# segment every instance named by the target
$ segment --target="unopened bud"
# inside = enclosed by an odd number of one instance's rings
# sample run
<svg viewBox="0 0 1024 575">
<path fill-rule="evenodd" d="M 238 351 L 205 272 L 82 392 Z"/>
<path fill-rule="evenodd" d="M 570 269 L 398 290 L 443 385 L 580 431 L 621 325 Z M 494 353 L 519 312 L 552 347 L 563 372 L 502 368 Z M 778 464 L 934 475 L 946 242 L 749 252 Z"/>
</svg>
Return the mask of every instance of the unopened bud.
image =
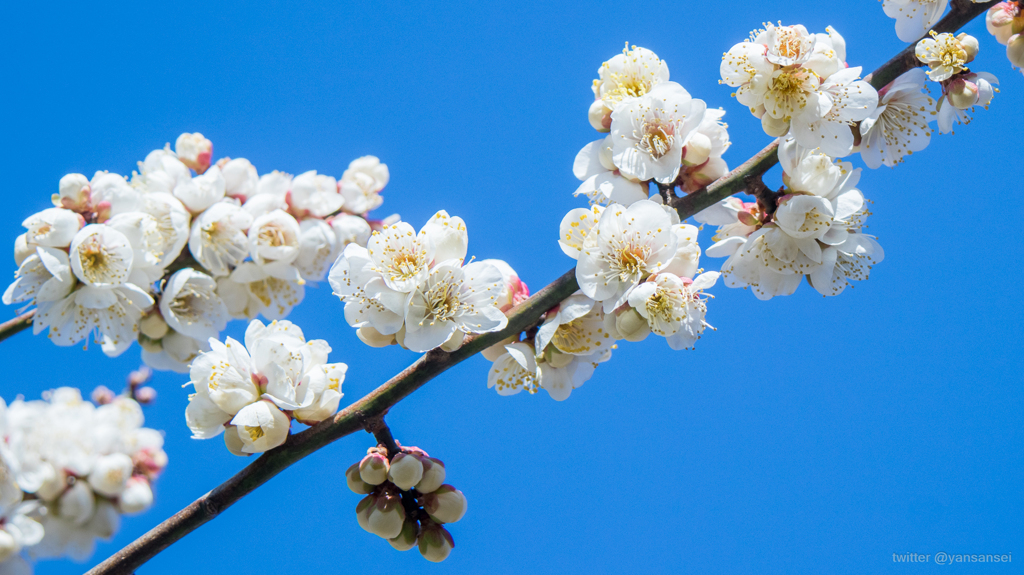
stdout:
<svg viewBox="0 0 1024 575">
<path fill-rule="evenodd" d="M 62 494 L 67 486 L 67 475 L 65 471 L 44 462 L 40 470 L 43 479 L 40 487 L 36 490 L 35 495 L 44 501 L 51 502 Z"/>
<path fill-rule="evenodd" d="M 685 152 L 682 160 L 684 165 L 695 166 L 702 164 L 707 161 L 710 156 L 712 145 L 710 140 L 706 135 L 696 132 L 692 134 L 685 147 Z"/>
<path fill-rule="evenodd" d="M 603 100 L 595 100 L 591 105 L 588 112 L 588 119 L 592 127 L 599 132 L 610 132 L 610 120 L 611 110 L 605 106 Z"/>
<path fill-rule="evenodd" d="M 370 453 L 362 459 L 359 465 L 359 472 L 362 480 L 371 485 L 379 485 L 388 479 L 389 463 L 386 457 L 378 453 Z"/>
<path fill-rule="evenodd" d="M 546 352 L 546 363 L 552 367 L 557 369 L 566 367 L 572 363 L 576 356 L 560 352 L 560 351 L 552 345 L 547 347 Z"/>
<path fill-rule="evenodd" d="M 467 509 L 467 501 L 463 493 L 452 486 L 447 484 L 424 496 L 424 508 L 432 519 L 440 523 L 453 523 L 459 521 L 464 515 Z"/>
<path fill-rule="evenodd" d="M 163 349 L 161 340 L 154 340 L 147 337 L 141 333 L 138 341 L 143 350 L 152 353 L 160 353 Z"/>
<path fill-rule="evenodd" d="M 93 516 L 96 504 L 94 494 L 85 481 L 77 481 L 60 496 L 57 506 L 59 516 L 73 524 L 79 526 L 83 525 Z"/>
<path fill-rule="evenodd" d="M 643 340 L 651 333 L 647 320 L 642 317 L 634 308 L 628 308 L 617 315 L 615 319 L 615 327 L 621 337 L 631 342 L 638 342 Z"/>
<path fill-rule="evenodd" d="M 1024 34 L 1015 34 L 1008 40 L 1007 47 L 1007 58 L 1010 60 L 1011 64 L 1020 68 L 1024 67 Z"/>
<path fill-rule="evenodd" d="M 365 344 L 375 348 L 382 348 L 392 345 L 396 343 L 394 335 L 384 335 L 371 326 L 363 326 L 358 329 L 356 333 L 357 337 Z"/>
<path fill-rule="evenodd" d="M 429 561 L 437 563 L 446 559 L 449 555 L 454 545 L 453 539 L 448 531 L 439 525 L 427 523 L 422 527 L 418 542 L 418 547 L 422 556 Z"/>
<path fill-rule="evenodd" d="M 137 402 L 143 405 L 151 404 L 157 398 L 157 393 L 155 389 L 149 386 L 144 386 L 135 391 L 135 398 Z"/>
<path fill-rule="evenodd" d="M 369 494 L 374 490 L 375 486 L 363 481 L 360 475 L 360 464 L 356 463 L 349 467 L 345 472 L 347 484 L 350 490 L 357 494 Z"/>
<path fill-rule="evenodd" d="M 965 62 L 970 62 L 974 60 L 979 50 L 979 41 L 974 37 L 965 33 L 960 33 L 957 38 L 967 55 Z"/>
<path fill-rule="evenodd" d="M 356 510 L 358 523 L 365 530 L 386 539 L 394 539 L 401 533 L 406 517 L 400 498 L 397 494 L 385 493 L 378 495 L 369 495 L 358 504 Z"/>
<path fill-rule="evenodd" d="M 422 479 L 423 473 L 423 467 L 418 458 L 413 455 L 404 453 L 399 453 L 391 461 L 387 477 L 394 484 L 404 491 L 408 490 L 415 486 Z"/>
<path fill-rule="evenodd" d="M 402 529 L 398 536 L 388 540 L 392 547 L 400 551 L 406 551 L 411 549 L 417 545 L 417 538 L 419 529 L 416 521 L 406 518 L 403 524 Z"/>
<path fill-rule="evenodd" d="M 241 450 L 244 444 L 239 436 L 235 426 L 227 426 L 223 434 L 226 447 L 232 455 L 249 457 L 252 453 L 247 453 Z"/>
<path fill-rule="evenodd" d="M 115 396 L 114 392 L 108 388 L 101 385 L 94 389 L 91 395 L 92 401 L 98 405 L 105 405 L 110 403 L 114 400 Z"/>
<path fill-rule="evenodd" d="M 1012 34 L 1013 36 L 1012 26 L 1014 19 L 1014 15 L 1017 10 L 1016 5 L 1009 2 L 1001 2 L 989 9 L 986 15 L 986 28 L 996 39 L 1000 43 L 1005 45 Z"/>
<path fill-rule="evenodd" d="M 15 540 L 13 536 L 4 529 L 0 529 L 0 565 L 9 558 L 19 552 L 21 548 L 20 544 Z M 17 571 L 17 567 L 12 566 L 12 573 Z"/>
<path fill-rule="evenodd" d="M 776 137 L 780 137 L 784 135 L 789 131 L 790 124 L 789 120 L 773 118 L 770 114 L 765 113 L 761 118 L 762 126 L 763 130 L 770 136 Z"/>
<path fill-rule="evenodd" d="M 152 313 L 141 320 L 139 324 L 140 333 L 153 340 L 158 340 L 164 337 L 168 333 L 169 328 L 166 322 L 158 313 Z"/>
<path fill-rule="evenodd" d="M 15 238 L 14 256 L 16 265 L 19 266 L 30 256 L 36 253 L 36 247 L 28 245 L 27 234 L 23 233 Z"/>
<path fill-rule="evenodd" d="M 181 162 L 198 173 L 203 174 L 210 166 L 212 155 L 212 142 L 204 137 L 202 134 L 197 132 L 192 134 L 186 133 L 181 134 L 177 139 L 175 145 L 175 152 Z"/>
<path fill-rule="evenodd" d="M 145 478 L 136 476 L 129 479 L 128 483 L 118 499 L 118 509 L 123 514 L 131 514 L 140 513 L 150 508 L 152 505 L 154 497 L 150 484 Z"/>
<path fill-rule="evenodd" d="M 977 103 L 978 99 L 978 88 L 976 84 L 966 81 L 961 78 L 957 78 L 948 84 L 947 91 L 949 100 L 952 105 L 961 110 L 969 108 Z"/>
<path fill-rule="evenodd" d="M 133 468 L 133 460 L 127 455 L 120 452 L 100 457 L 94 464 L 93 468 L 88 477 L 89 484 L 96 493 L 112 498 L 117 497 L 125 488 L 128 480 L 131 476 Z"/>
<path fill-rule="evenodd" d="M 441 460 L 429 457 L 421 457 L 421 461 L 423 468 L 423 475 L 420 481 L 415 485 L 416 489 L 422 493 L 430 493 L 435 491 L 443 485 L 446 474 L 445 466 Z"/>
</svg>

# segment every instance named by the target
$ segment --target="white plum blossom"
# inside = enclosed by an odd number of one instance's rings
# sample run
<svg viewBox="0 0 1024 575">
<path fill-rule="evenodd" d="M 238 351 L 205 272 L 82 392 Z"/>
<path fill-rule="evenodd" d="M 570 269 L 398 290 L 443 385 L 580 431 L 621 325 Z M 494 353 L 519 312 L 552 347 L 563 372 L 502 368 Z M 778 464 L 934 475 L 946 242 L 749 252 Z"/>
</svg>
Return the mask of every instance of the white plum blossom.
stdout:
<svg viewBox="0 0 1024 575">
<path fill-rule="evenodd" d="M 926 73 L 931 80 L 938 82 L 945 80 L 966 70 L 966 64 L 972 61 L 978 52 L 978 43 L 975 38 L 964 33 L 955 36 L 950 33 L 937 34 L 933 31 L 930 38 L 923 38 L 915 47 L 915 54 L 918 60 L 931 68 Z"/>
<path fill-rule="evenodd" d="M 556 310 L 549 311 L 546 319 L 536 334 L 536 343 L 538 354 L 543 354 L 549 343 L 561 353 L 579 356 L 590 356 L 611 350 L 617 338 L 614 328 L 614 318 L 606 315 L 597 302 L 582 294 L 577 293 L 564 300 Z"/>
<path fill-rule="evenodd" d="M 27 231 L 25 235 L 26 241 L 31 245 L 38 245 L 48 247 L 67 248 L 82 227 L 83 222 L 79 215 L 70 210 L 59 208 L 48 208 L 27 218 L 21 224 Z"/>
<path fill-rule="evenodd" d="M 614 204 L 605 209 L 597 223 L 586 236 L 578 260 L 576 275 L 582 292 L 592 299 L 603 303 L 604 311 L 608 312 L 624 303 L 629 291 L 649 275 L 656 272 L 675 256 L 677 241 L 671 229 L 673 224 L 671 216 L 661 206 L 645 199 L 627 208 Z"/>
<path fill-rule="evenodd" d="M 929 127 L 930 112 L 935 106 L 935 101 L 924 92 L 926 74 L 921 68 L 914 68 L 901 75 L 881 91 L 879 105 L 869 116 L 861 121 L 859 129 L 861 135 L 860 154 L 865 164 L 873 169 L 884 165 L 892 167 L 901 162 L 905 156 L 922 150 L 929 144 L 932 131 Z"/>
<path fill-rule="evenodd" d="M 792 119 L 791 124 L 792 133 L 799 144 L 805 147 L 813 148 L 818 147 L 825 153 L 834 157 L 842 157 L 850 154 L 854 144 L 854 137 L 850 128 L 854 123 L 865 119 L 874 111 L 878 103 L 878 93 L 869 83 L 859 79 L 861 67 L 853 67 L 841 70 L 824 79 L 811 102 L 803 112 Z"/>
<path fill-rule="evenodd" d="M 380 206 L 383 201 L 379 194 L 389 181 L 389 171 L 386 165 L 382 163 L 375 156 L 365 156 L 352 161 L 339 182 L 339 190 L 344 199 L 344 209 L 348 212 L 354 214 L 364 214 Z"/>
<path fill-rule="evenodd" d="M 381 275 L 382 279 L 389 288 L 401 293 L 410 293 L 426 279 L 431 264 L 434 260 L 435 247 L 429 235 L 423 232 L 416 234 L 411 226 L 404 221 L 390 226 L 385 226 L 382 231 L 373 231 L 366 247 L 373 264 L 373 270 Z"/>
<path fill-rule="evenodd" d="M 932 28 L 938 21 L 948 6 L 948 0 L 883 0 L 883 9 L 886 15 L 896 19 L 895 29 L 898 38 L 904 42 L 912 42 L 918 39 Z"/>
<path fill-rule="evenodd" d="M 495 266 L 477 261 L 460 268 L 460 262 L 449 259 L 432 269 L 422 286 L 412 293 L 406 307 L 404 345 L 412 351 L 424 352 L 444 344 L 459 330 L 465 333 L 483 333 L 502 330 L 507 324 L 507 318 L 495 304 L 504 286 L 502 274 Z"/>
<path fill-rule="evenodd" d="M 214 437 L 226 431 L 235 437 L 225 441 L 237 441 L 242 454 L 260 453 L 281 445 L 289 435 L 290 417 L 286 412 L 293 412 L 305 422 L 311 423 L 333 415 L 337 408 L 341 385 L 346 371 L 344 364 L 326 364 L 331 347 L 323 340 L 306 341 L 301 329 L 288 321 L 273 322 L 268 325 L 254 319 L 246 331 L 244 345 L 229 337 L 223 344 L 215 339 L 210 340 L 211 351 L 201 354 L 192 364 L 190 375 L 195 391 L 189 398 L 186 420 L 194 438 L 203 439 Z"/>
<path fill-rule="evenodd" d="M 232 198 L 236 198 L 242 202 L 255 193 L 259 180 L 258 172 L 248 159 L 243 158 L 227 159 L 217 162 L 225 181 L 225 195 Z"/>
<path fill-rule="evenodd" d="M 159 308 L 163 318 L 171 329 L 194 339 L 203 340 L 217 336 L 226 326 L 228 319 L 228 312 L 223 302 L 216 292 L 217 283 L 212 277 L 191 268 L 185 268 L 174 273 L 167 281 L 160 299 Z"/>
<path fill-rule="evenodd" d="M 669 81 L 669 70 L 667 64 L 653 52 L 645 48 L 635 46 L 631 47 L 627 43 L 622 53 L 603 63 L 598 70 L 599 78 L 594 80 L 592 88 L 596 99 L 591 108 L 589 114 L 591 124 L 596 129 L 603 132 L 609 131 L 611 121 L 610 115 L 617 105 L 625 101 L 645 95 L 660 83 Z"/>
<path fill-rule="evenodd" d="M 65 298 L 75 286 L 75 281 L 67 254 L 64 250 L 40 246 L 35 249 L 33 254 L 23 260 L 15 275 L 15 280 L 3 294 L 3 303 L 8 305 L 24 302 L 31 304 L 54 301 Z"/>
<path fill-rule="evenodd" d="M 133 284 L 124 284 L 114 288 L 104 288 L 84 287 L 73 292 L 63 299 L 47 302 L 38 302 L 33 331 L 36 335 L 49 328 L 48 338 L 60 347 L 73 345 L 88 337 L 94 330 L 98 332 L 102 350 L 108 356 L 115 357 L 121 354 L 134 342 L 139 331 L 138 323 L 144 311 L 154 304 L 154 298 Z"/>
<path fill-rule="evenodd" d="M 1003 1 L 991 7 L 986 14 L 986 28 L 1000 44 L 1007 45 L 1011 37 L 1019 35 L 1024 29 L 1024 13 L 1017 2 Z"/>
<path fill-rule="evenodd" d="M 243 262 L 226 278 L 218 279 L 218 290 L 230 313 L 234 317 L 251 319 L 260 314 L 271 320 L 282 319 L 290 313 L 292 308 L 304 299 L 305 291 L 304 285 L 292 280 L 276 277 L 267 272 L 267 266 L 260 266 L 252 262 Z"/>
<path fill-rule="evenodd" d="M 226 276 L 247 257 L 249 246 L 247 232 L 253 220 L 250 214 L 237 205 L 229 202 L 218 202 L 198 216 L 193 223 L 188 241 L 189 249 L 194 258 L 214 276 Z"/>
<path fill-rule="evenodd" d="M 330 223 L 314 218 L 309 218 L 300 222 L 299 254 L 293 263 L 305 281 L 319 281 L 323 280 L 327 272 L 336 259 L 343 246 L 339 241 L 334 228 Z M 364 222 L 361 218 L 356 218 Z"/>
<path fill-rule="evenodd" d="M 314 217 L 322 218 L 338 211 L 344 203 L 344 198 L 339 192 L 337 180 L 332 177 L 320 174 L 313 170 L 299 175 L 292 179 L 289 200 L 294 212 L 301 214 L 308 214 Z"/>
<path fill-rule="evenodd" d="M 676 350 L 690 348 L 701 335 L 708 324 L 704 320 L 706 309 L 706 301 L 700 298 L 701 292 L 713 286 L 720 274 L 715 271 L 698 275 L 695 279 L 681 278 L 671 273 L 660 273 L 651 281 L 644 282 L 630 293 L 628 304 L 634 309 L 647 321 L 650 331 L 658 335 L 666 337 L 669 346 Z"/>
<path fill-rule="evenodd" d="M 191 213 L 198 214 L 225 197 L 226 182 L 219 168 L 215 166 L 199 176 L 180 181 L 173 189 L 173 195 L 185 205 Z"/>
<path fill-rule="evenodd" d="M 128 238 L 114 228 L 97 224 L 92 224 L 85 227 L 76 234 L 71 244 L 69 258 L 71 267 L 79 281 L 93 287 L 104 288 L 120 286 L 127 282 L 133 264 L 134 252 Z"/>
<path fill-rule="evenodd" d="M 248 231 L 249 249 L 253 262 L 269 275 L 281 279 L 302 282 L 299 271 L 291 264 L 299 255 L 301 228 L 293 216 L 281 210 L 276 210 L 255 218 Z"/>
<path fill-rule="evenodd" d="M 693 99 L 683 87 L 673 82 L 665 82 L 657 85 L 644 95 L 624 102 L 613 110 L 611 127 L 612 161 L 622 175 L 642 181 L 655 180 L 664 185 L 674 181 L 678 175 L 682 159 L 683 150 L 691 136 L 704 119 L 706 105 L 702 100 Z"/>
</svg>

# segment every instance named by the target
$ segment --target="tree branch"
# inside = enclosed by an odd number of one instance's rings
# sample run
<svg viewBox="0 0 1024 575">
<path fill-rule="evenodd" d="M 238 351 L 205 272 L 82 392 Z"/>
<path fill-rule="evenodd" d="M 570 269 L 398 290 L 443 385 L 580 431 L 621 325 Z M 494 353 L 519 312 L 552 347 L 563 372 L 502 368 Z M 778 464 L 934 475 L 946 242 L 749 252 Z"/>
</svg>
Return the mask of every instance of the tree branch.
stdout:
<svg viewBox="0 0 1024 575">
<path fill-rule="evenodd" d="M 37 310 L 33 309 L 24 313 L 9 321 L 0 324 L 0 342 L 26 329 L 32 325 L 32 321 L 36 311 Z"/>
<path fill-rule="evenodd" d="M 86 575 L 129 574 L 164 549 L 215 517 L 225 509 L 302 458 L 336 440 L 364 428 L 375 418 L 382 418 L 388 409 L 444 371 L 483 350 L 536 324 L 544 313 L 578 290 L 575 267 L 508 312 L 508 327 L 502 331 L 468 337 L 462 347 L 452 353 L 437 349 L 429 351 L 400 373 L 333 417 L 290 437 L 284 445 L 265 453 L 230 479 L 160 524 L 91 570 Z M 745 189 L 747 177 L 761 175 L 777 163 L 777 142 L 773 142 L 734 170 L 705 188 L 681 198 L 673 198 L 671 205 L 683 220 L 725 198 Z M 996 3 L 972 4 L 963 0 L 954 0 L 954 10 L 939 22 L 934 30 L 952 32 Z M 880 87 L 904 72 L 920 64 L 916 59 L 907 59 L 906 54 L 914 50 L 911 45 L 869 76 L 873 85 Z"/>
</svg>

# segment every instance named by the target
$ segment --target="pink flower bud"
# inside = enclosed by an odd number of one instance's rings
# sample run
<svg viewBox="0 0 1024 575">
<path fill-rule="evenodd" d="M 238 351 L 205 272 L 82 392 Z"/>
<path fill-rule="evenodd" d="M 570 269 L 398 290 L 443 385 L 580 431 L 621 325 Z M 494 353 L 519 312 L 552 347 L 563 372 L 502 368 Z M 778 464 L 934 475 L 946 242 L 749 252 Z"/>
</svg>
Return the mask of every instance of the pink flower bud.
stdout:
<svg viewBox="0 0 1024 575">
<path fill-rule="evenodd" d="M 1013 66 L 1020 68 L 1024 68 L 1024 34 L 1015 34 L 1009 38 L 1007 45 L 1007 57 Z"/>
<path fill-rule="evenodd" d="M 417 522 L 407 518 L 403 524 L 402 529 L 398 536 L 388 540 L 392 547 L 399 551 L 406 551 L 411 549 L 417 545 L 417 539 L 419 528 Z"/>
<path fill-rule="evenodd" d="M 442 486 L 435 491 L 424 496 L 424 508 L 432 519 L 440 523 L 453 523 L 459 521 L 465 514 L 467 507 L 467 501 L 463 493 L 452 486 L 447 484 Z"/>
<path fill-rule="evenodd" d="M 197 132 L 192 134 L 186 133 L 181 134 L 177 139 L 175 145 L 175 152 L 179 160 L 184 164 L 198 173 L 203 174 L 210 166 L 212 155 L 212 142 L 204 137 L 202 134 Z"/>
<path fill-rule="evenodd" d="M 1008 41 L 1010 37 L 1016 33 L 1020 32 L 1020 28 L 1024 23 L 1019 21 L 1024 20 L 1016 3 L 1008 2 L 1001 2 L 988 10 L 986 17 L 986 28 L 995 38 L 998 42 L 1005 45 Z"/>
<path fill-rule="evenodd" d="M 386 457 L 378 453 L 370 453 L 362 459 L 359 465 L 359 472 L 362 480 L 371 485 L 379 485 L 388 479 L 389 463 Z"/>
<path fill-rule="evenodd" d="M 443 485 L 446 474 L 445 466 L 441 460 L 434 458 L 424 457 L 420 459 L 423 466 L 423 475 L 420 481 L 415 485 L 416 489 L 422 493 L 430 493 L 435 491 Z"/>
<path fill-rule="evenodd" d="M 978 101 L 978 89 L 977 85 L 958 77 L 950 82 L 947 87 L 947 91 L 949 102 L 957 108 L 963 110 L 975 105 Z"/>
<path fill-rule="evenodd" d="M 131 514 L 140 513 L 150 508 L 153 503 L 153 493 L 150 484 L 144 477 L 134 476 L 128 480 L 126 487 L 118 499 L 118 510 L 123 514 Z"/>
<path fill-rule="evenodd" d="M 149 386 L 145 386 L 138 389 L 135 394 L 135 398 L 137 402 L 143 405 L 151 404 L 157 398 L 157 393 L 155 389 Z"/>
<path fill-rule="evenodd" d="M 588 119 L 592 127 L 599 132 L 605 133 L 610 131 L 610 126 L 611 120 L 610 116 L 612 111 L 604 105 L 603 100 L 595 100 L 591 105 L 588 111 Z"/>
<path fill-rule="evenodd" d="M 99 386 L 94 389 L 91 395 L 92 401 L 98 405 L 105 405 L 110 403 L 114 400 L 115 396 L 114 392 L 105 386 Z"/>
<path fill-rule="evenodd" d="M 409 490 L 419 482 L 423 475 L 423 467 L 418 458 L 413 455 L 404 453 L 399 453 L 391 461 L 387 477 L 394 484 L 404 491 Z"/>
<path fill-rule="evenodd" d="M 356 463 L 349 467 L 345 472 L 347 484 L 350 490 L 357 494 L 369 494 L 374 490 L 374 486 L 362 480 L 360 473 L 360 464 Z"/>
<path fill-rule="evenodd" d="M 615 317 L 615 328 L 619 335 L 624 339 L 631 342 L 638 342 L 644 340 L 651 332 L 648 322 L 635 309 L 630 307 L 624 310 Z"/>
<path fill-rule="evenodd" d="M 427 523 L 422 527 L 418 542 L 419 551 L 423 557 L 429 561 L 437 563 L 446 559 L 449 555 L 454 546 L 454 542 L 449 532 L 441 526 L 435 524 Z"/>
</svg>

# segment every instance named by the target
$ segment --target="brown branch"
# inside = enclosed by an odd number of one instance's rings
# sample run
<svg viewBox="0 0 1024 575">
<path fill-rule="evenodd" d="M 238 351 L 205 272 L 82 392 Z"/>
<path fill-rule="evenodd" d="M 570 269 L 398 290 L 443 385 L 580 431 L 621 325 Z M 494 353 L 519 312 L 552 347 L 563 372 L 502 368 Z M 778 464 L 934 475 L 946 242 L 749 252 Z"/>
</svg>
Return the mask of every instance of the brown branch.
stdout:
<svg viewBox="0 0 1024 575">
<path fill-rule="evenodd" d="M 24 313 L 9 321 L 0 324 L 0 342 L 26 329 L 32 325 L 32 320 L 37 310 L 33 309 Z"/>
<path fill-rule="evenodd" d="M 436 349 L 425 354 L 400 373 L 332 418 L 290 437 L 285 444 L 264 454 L 230 479 L 157 526 L 91 570 L 86 575 L 129 574 L 161 551 L 208 521 L 252 491 L 307 455 L 342 437 L 364 428 L 375 418 L 382 418 L 389 408 L 451 367 L 483 350 L 536 324 L 544 313 L 578 290 L 575 267 L 508 312 L 508 327 L 502 331 L 469 337 L 461 348 L 453 352 Z M 777 163 L 777 142 L 773 142 L 739 167 L 703 189 L 670 202 L 683 220 L 729 196 L 745 189 L 747 176 L 760 176 Z M 980 14 L 995 2 L 964 6 L 964 0 L 954 0 L 954 11 L 936 26 L 936 31 L 953 31 Z M 905 50 L 871 74 L 876 79 L 894 78 L 918 64 L 904 58 Z"/>
</svg>

